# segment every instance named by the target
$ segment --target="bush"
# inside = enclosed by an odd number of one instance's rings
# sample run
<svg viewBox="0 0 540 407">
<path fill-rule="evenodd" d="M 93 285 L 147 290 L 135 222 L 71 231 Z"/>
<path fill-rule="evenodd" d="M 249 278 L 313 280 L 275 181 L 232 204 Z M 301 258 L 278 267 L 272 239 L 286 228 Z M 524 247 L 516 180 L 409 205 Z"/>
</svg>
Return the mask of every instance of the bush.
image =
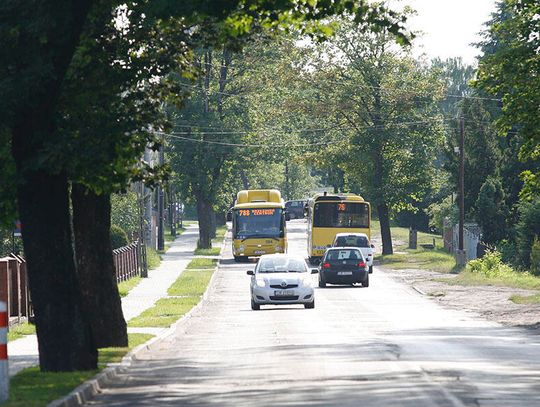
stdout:
<svg viewBox="0 0 540 407">
<path fill-rule="evenodd" d="M 540 275 L 540 241 L 537 236 L 535 236 L 531 250 L 530 263 L 531 261 L 531 273 L 535 275 Z"/>
<path fill-rule="evenodd" d="M 111 194 L 111 223 L 115 225 L 119 225 L 130 235 L 139 229 L 139 219 L 138 212 L 139 210 L 138 205 L 137 196 L 133 191 L 129 191 L 122 194 Z"/>
<path fill-rule="evenodd" d="M 517 246 L 514 240 L 504 239 L 497 243 L 497 248 L 499 252 L 500 250 L 502 261 L 513 266 L 518 266 L 519 264 L 517 260 Z"/>
<path fill-rule="evenodd" d="M 513 269 L 508 265 L 503 263 L 501 257 L 501 253 L 495 250 L 496 251 L 487 251 L 485 255 L 481 258 L 470 261 L 467 266 L 467 270 L 473 273 L 478 273 L 483 275 L 487 277 L 499 277 L 506 274 L 512 273 Z"/>
<path fill-rule="evenodd" d="M 115 249 L 125 246 L 130 243 L 126 232 L 120 227 L 116 225 L 111 225 L 110 234 L 112 248 Z"/>
</svg>

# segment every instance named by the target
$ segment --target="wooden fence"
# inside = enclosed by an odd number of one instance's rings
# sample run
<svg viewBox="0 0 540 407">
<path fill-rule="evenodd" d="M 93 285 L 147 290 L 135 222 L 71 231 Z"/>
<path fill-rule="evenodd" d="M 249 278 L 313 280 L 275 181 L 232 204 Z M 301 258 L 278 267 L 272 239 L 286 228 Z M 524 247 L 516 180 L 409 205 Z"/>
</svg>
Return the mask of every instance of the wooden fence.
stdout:
<svg viewBox="0 0 540 407">
<path fill-rule="evenodd" d="M 138 240 L 128 245 L 114 250 L 113 251 L 113 255 L 116 273 L 117 282 L 125 281 L 133 277 L 140 275 L 141 265 L 140 258 L 141 260 L 141 248 Z"/>
<path fill-rule="evenodd" d="M 22 318 L 31 318 L 33 313 L 28 285 L 26 264 L 25 259 L 20 256 L 11 253 L 9 256 L 0 258 L 0 301 L 6 302 L 7 306 L 7 312 L 11 323 L 16 323 L 20 322 Z M 113 250 L 113 259 L 116 271 L 116 276 L 117 282 L 124 281 L 136 276 L 140 275 L 141 267 L 140 257 L 141 249 L 139 242 L 137 241 L 121 248 Z"/>
</svg>

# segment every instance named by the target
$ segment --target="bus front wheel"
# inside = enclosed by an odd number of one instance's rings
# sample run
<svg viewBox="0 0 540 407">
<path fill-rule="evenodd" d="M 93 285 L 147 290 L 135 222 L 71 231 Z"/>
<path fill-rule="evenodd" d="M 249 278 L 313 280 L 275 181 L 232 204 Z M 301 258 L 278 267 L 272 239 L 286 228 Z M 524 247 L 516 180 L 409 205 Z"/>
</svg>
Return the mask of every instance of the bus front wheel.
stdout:
<svg viewBox="0 0 540 407">
<path fill-rule="evenodd" d="M 248 259 L 248 257 L 246 256 L 234 256 L 235 263 L 236 262 L 246 262 Z"/>
</svg>

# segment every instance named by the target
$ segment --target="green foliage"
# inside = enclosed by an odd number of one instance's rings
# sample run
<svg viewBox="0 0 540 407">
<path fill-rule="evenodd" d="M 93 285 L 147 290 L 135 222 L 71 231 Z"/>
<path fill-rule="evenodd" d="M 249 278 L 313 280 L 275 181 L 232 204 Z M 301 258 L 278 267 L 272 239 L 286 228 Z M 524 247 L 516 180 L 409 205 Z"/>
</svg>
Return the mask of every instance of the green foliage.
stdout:
<svg viewBox="0 0 540 407">
<path fill-rule="evenodd" d="M 489 278 L 498 277 L 504 275 L 509 274 L 513 272 L 512 268 L 506 264 L 502 262 L 501 253 L 495 250 L 496 251 L 487 251 L 485 255 L 481 258 L 470 261 L 467 265 L 467 270 L 473 273 L 477 273 Z"/>
<path fill-rule="evenodd" d="M 489 24 L 489 28 L 482 44 L 484 55 L 479 62 L 477 86 L 503 99 L 503 112 L 498 124 L 502 132 L 516 132 L 524 138 L 520 150 L 520 158 L 524 161 L 528 161 L 529 171 L 523 174 L 526 185 L 523 196 L 530 198 L 540 191 L 539 181 L 540 167 L 540 123 L 537 119 L 540 102 L 540 64 L 538 64 L 538 50 L 540 46 L 537 18 L 540 13 L 540 4 L 533 0 L 503 0 L 497 3 L 497 10 Z"/>
<path fill-rule="evenodd" d="M 482 230 L 483 236 L 483 241 L 487 243 L 493 244 L 503 239 L 508 233 L 506 223 L 508 211 L 505 205 L 505 199 L 504 192 L 501 180 L 494 177 L 490 177 L 485 181 L 480 190 L 475 206 L 476 218 Z"/>
<path fill-rule="evenodd" d="M 520 265 L 525 268 L 529 268 L 531 259 L 531 249 L 533 245 L 534 237 L 539 235 L 540 231 L 540 196 L 534 200 L 529 202 L 525 201 L 520 203 L 518 208 L 519 216 L 519 220 L 516 226 L 516 239 L 518 258 Z"/>
<path fill-rule="evenodd" d="M 540 241 L 536 235 L 534 238 L 533 244 L 531 248 L 530 263 L 531 264 L 530 269 L 532 274 L 536 275 L 540 275 Z"/>
<path fill-rule="evenodd" d="M 137 194 L 131 191 L 121 194 L 111 194 L 111 223 L 122 227 L 129 236 L 139 229 L 139 222 L 138 211 L 139 211 L 137 198 Z"/>
<path fill-rule="evenodd" d="M 111 225 L 110 234 L 112 248 L 115 249 L 125 246 L 130 243 L 127 235 L 124 229 L 117 225 L 112 224 L 114 225 Z"/>
<path fill-rule="evenodd" d="M 456 223 L 459 215 L 457 206 L 453 203 L 451 197 L 445 197 L 442 201 L 433 203 L 428 207 L 427 212 L 430 218 L 429 226 L 440 232 L 443 230 L 444 223 L 444 219 L 447 217 L 452 225 Z"/>
</svg>

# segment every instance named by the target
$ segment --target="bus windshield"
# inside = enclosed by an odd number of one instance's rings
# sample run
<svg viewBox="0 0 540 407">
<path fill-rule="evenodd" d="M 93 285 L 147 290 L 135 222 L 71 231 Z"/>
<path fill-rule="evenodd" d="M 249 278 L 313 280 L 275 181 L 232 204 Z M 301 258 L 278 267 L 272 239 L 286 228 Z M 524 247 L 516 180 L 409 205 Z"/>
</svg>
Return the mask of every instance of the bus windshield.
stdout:
<svg viewBox="0 0 540 407">
<path fill-rule="evenodd" d="M 262 208 L 258 209 L 238 209 L 234 211 L 235 215 L 233 233 L 233 238 L 237 239 L 256 238 L 254 237 L 265 238 L 277 238 L 284 237 L 284 219 L 281 208 Z"/>
<path fill-rule="evenodd" d="M 313 226 L 316 227 L 339 228 L 369 228 L 369 212 L 368 205 L 364 203 L 338 202 L 320 202 L 315 204 L 313 214 Z"/>
</svg>

